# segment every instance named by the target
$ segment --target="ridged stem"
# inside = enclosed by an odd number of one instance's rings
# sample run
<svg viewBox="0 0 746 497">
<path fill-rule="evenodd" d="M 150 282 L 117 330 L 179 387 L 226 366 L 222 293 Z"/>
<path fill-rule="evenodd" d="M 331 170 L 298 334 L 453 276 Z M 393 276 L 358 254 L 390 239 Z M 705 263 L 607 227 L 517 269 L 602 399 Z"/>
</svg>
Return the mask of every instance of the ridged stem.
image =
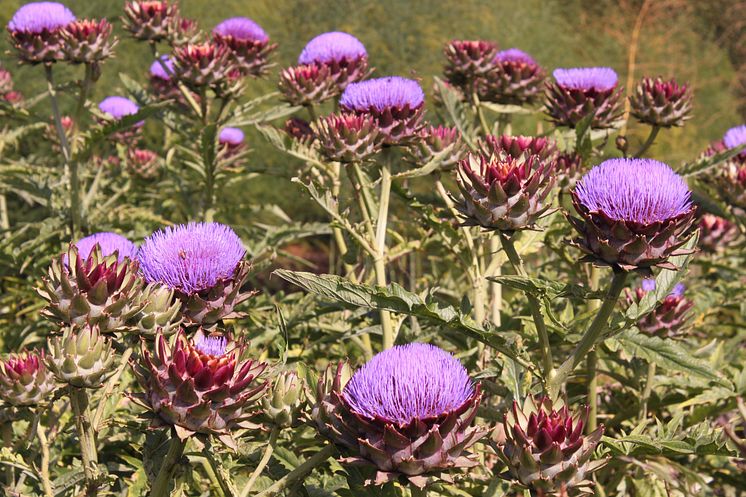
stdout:
<svg viewBox="0 0 746 497">
<path fill-rule="evenodd" d="M 491 300 L 491 322 L 498 328 L 501 324 L 502 294 L 502 286 L 496 282 L 490 282 Z M 497 254 L 500 248 L 500 240 L 496 237 L 490 237 L 490 254 L 494 262 L 498 258 Z M 496 264 L 495 267 L 490 276 L 499 276 L 501 273 L 501 268 L 499 264 Z"/>
<path fill-rule="evenodd" d="M 40 444 L 41 460 L 39 469 L 41 482 L 45 497 L 54 497 L 54 494 L 50 478 L 49 468 L 50 454 L 49 445 L 45 429 L 40 422 L 37 427 L 37 437 Z"/>
<path fill-rule="evenodd" d="M 647 138 L 638 151 L 634 155 L 635 158 L 640 158 L 650 147 L 654 142 L 661 128 L 657 125 L 653 125 Z"/>
<path fill-rule="evenodd" d="M 151 488 L 150 497 L 168 497 L 170 488 L 173 471 L 181 457 L 185 448 L 186 442 L 178 437 L 176 433 L 172 429 L 171 439 L 168 451 L 162 462 L 157 476 Z"/>
<path fill-rule="evenodd" d="M 257 497 L 271 497 L 278 494 L 296 482 L 305 478 L 315 468 L 324 462 L 334 453 L 335 449 L 333 445 L 327 445 L 296 468 L 265 490 L 259 493 Z"/>
<path fill-rule="evenodd" d="M 389 161 L 384 161 L 381 168 L 381 187 L 379 203 L 379 209 L 376 227 L 375 247 L 377 252 L 374 263 L 374 267 L 377 285 L 383 287 L 387 287 L 386 268 L 386 243 L 387 225 L 392 179 Z M 383 337 L 382 343 L 384 351 L 394 346 L 395 338 L 390 312 L 385 310 L 381 310 L 380 315 Z"/>
<path fill-rule="evenodd" d="M 69 392 L 70 402 L 74 415 L 80 443 L 81 454 L 86 485 L 85 495 L 91 497 L 96 496 L 98 492 L 99 479 L 98 460 L 95 433 L 91 418 L 89 403 L 89 398 L 86 389 L 69 386 Z"/>
<path fill-rule="evenodd" d="M 219 486 L 224 497 L 238 497 L 238 491 L 228 473 L 228 471 L 214 455 L 210 442 L 208 440 L 203 450 L 203 454 Z"/>
<path fill-rule="evenodd" d="M 241 492 L 240 497 L 248 497 L 256 481 L 268 464 L 274 451 L 279 433 L 279 429 L 275 425 L 270 433 L 269 440 L 260 460 L 255 469 L 252 473 L 248 481 Z"/>
</svg>

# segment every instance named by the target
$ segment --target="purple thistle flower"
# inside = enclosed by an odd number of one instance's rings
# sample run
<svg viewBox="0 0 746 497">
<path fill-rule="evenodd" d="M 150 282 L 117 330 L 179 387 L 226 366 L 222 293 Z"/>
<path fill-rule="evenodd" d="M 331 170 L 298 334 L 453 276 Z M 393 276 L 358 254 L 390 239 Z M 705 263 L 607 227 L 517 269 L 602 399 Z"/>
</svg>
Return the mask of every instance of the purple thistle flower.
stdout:
<svg viewBox="0 0 746 497">
<path fill-rule="evenodd" d="M 558 68 L 553 71 L 553 75 L 558 84 L 562 87 L 571 89 L 586 90 L 607 91 L 616 87 L 618 79 L 616 72 L 612 69 L 608 67 L 585 67 L 581 68 Z"/>
<path fill-rule="evenodd" d="M 649 279 L 643 279 L 641 283 L 641 289 L 645 292 L 650 292 L 656 290 L 656 280 L 651 278 Z M 669 296 L 676 297 L 683 297 L 686 290 L 686 287 L 684 283 L 677 283 L 674 287 L 669 294 Z"/>
<path fill-rule="evenodd" d="M 82 259 L 87 259 L 96 243 L 100 246 L 101 252 L 104 257 L 108 256 L 116 252 L 118 253 L 118 259 L 121 263 L 125 257 L 133 260 L 137 252 L 137 247 L 128 239 L 116 233 L 110 232 L 99 232 L 83 238 L 75 242 L 79 254 Z"/>
<path fill-rule="evenodd" d="M 344 388 L 343 395 L 354 413 L 372 419 L 384 419 L 404 427 L 415 420 L 423 420 L 437 418 L 455 410 L 464 405 L 474 393 L 474 386 L 466 370 L 460 361 L 447 352 L 433 345 L 417 343 L 392 347 L 376 355 L 356 372 Z"/>
<path fill-rule="evenodd" d="M 243 142 L 245 137 L 244 133 L 241 129 L 232 127 L 226 127 L 221 130 L 218 138 L 220 144 L 225 144 L 235 146 L 241 145 Z"/>
<path fill-rule="evenodd" d="M 731 128 L 724 134 L 723 139 L 723 144 L 728 148 L 735 148 L 746 144 L 746 124 L 742 125 Z M 746 150 L 744 150 L 739 153 L 739 156 L 746 157 Z"/>
<path fill-rule="evenodd" d="M 109 96 L 101 101 L 98 106 L 99 110 L 117 120 L 118 120 L 126 116 L 135 114 L 139 111 L 139 107 L 136 103 L 125 97 L 117 96 Z"/>
<path fill-rule="evenodd" d="M 221 22 L 213 29 L 213 33 L 225 37 L 230 36 L 238 40 L 250 40 L 263 42 L 268 40 L 268 36 L 261 26 L 251 19 L 244 17 L 232 17 Z"/>
<path fill-rule="evenodd" d="M 220 282 L 233 277 L 239 264 L 246 253 L 240 238 L 230 227 L 217 223 L 191 223 L 170 227 L 157 231 L 145 239 L 137 254 L 143 276 L 148 283 L 159 282 L 188 295 L 211 289 Z"/>
<path fill-rule="evenodd" d="M 151 65 L 149 71 L 151 76 L 165 81 L 170 81 L 171 77 L 171 74 L 174 74 L 174 64 L 172 59 L 167 55 L 161 55 L 160 60 L 155 60 Z"/>
<path fill-rule="evenodd" d="M 528 54 L 520 49 L 514 48 L 499 51 L 495 56 L 494 60 L 501 63 L 508 62 L 523 63 L 527 65 L 537 65 L 536 61 Z"/>
<path fill-rule="evenodd" d="M 641 283 L 641 288 L 646 292 L 654 291 L 656 288 L 656 280 L 651 278 L 649 279 L 643 279 Z"/>
<path fill-rule="evenodd" d="M 367 52 L 364 46 L 356 37 L 344 32 L 328 32 L 319 35 L 310 40 L 302 51 L 298 59 L 298 64 L 305 65 L 309 65 L 315 63 L 328 63 L 359 59 L 367 56 Z"/>
<path fill-rule="evenodd" d="M 226 337 L 222 336 L 206 336 L 200 333 L 194 338 L 194 347 L 204 354 L 212 356 L 224 356 L 226 352 L 227 344 L 228 343 Z"/>
<path fill-rule="evenodd" d="M 408 107 L 412 109 L 421 107 L 424 103 L 424 93 L 420 85 L 417 81 L 396 76 L 377 78 L 350 84 L 345 90 L 340 99 L 340 106 L 358 112 L 366 112 L 372 109 L 379 112 L 383 112 L 389 109 L 399 107 L 399 108 Z"/>
<path fill-rule="evenodd" d="M 650 159 L 610 159 L 591 169 L 577 184 L 576 192 L 579 202 L 590 212 L 602 212 L 611 219 L 646 224 L 665 221 L 687 213 L 691 208 L 691 193 L 684 179 L 664 163 Z"/>
<path fill-rule="evenodd" d="M 31 2 L 20 7 L 15 13 L 8 24 L 7 29 L 12 32 L 23 32 L 37 34 L 54 31 L 66 26 L 77 19 L 69 8 L 62 4 L 57 2 Z"/>
</svg>

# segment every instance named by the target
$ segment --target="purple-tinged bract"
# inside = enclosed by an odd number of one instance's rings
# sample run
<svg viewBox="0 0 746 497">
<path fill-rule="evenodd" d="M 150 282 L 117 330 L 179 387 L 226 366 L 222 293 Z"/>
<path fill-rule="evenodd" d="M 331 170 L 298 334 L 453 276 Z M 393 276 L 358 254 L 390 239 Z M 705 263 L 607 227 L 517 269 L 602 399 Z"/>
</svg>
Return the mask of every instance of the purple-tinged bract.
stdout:
<svg viewBox="0 0 746 497">
<path fill-rule="evenodd" d="M 551 120 L 557 124 L 574 128 L 584 117 L 593 114 L 591 129 L 603 129 L 613 127 L 622 115 L 620 101 L 621 91 L 618 85 L 618 77 L 613 69 L 606 67 L 586 67 L 584 68 L 557 68 L 553 73 L 555 81 L 547 84 L 545 99 L 545 109 Z"/>
<path fill-rule="evenodd" d="M 178 17 L 178 7 L 175 3 L 171 3 L 167 0 L 133 0 L 126 3 L 124 8 L 123 27 L 136 39 L 144 41 L 155 42 L 165 40 L 173 35 L 174 25 Z"/>
<path fill-rule="evenodd" d="M 268 36 L 258 24 L 249 18 L 241 17 L 234 17 L 223 21 L 214 28 L 212 34 L 215 42 L 228 48 L 233 61 L 240 70 L 242 74 L 257 77 L 267 73 L 269 66 L 267 59 L 270 53 L 276 48 L 276 44 L 271 44 Z"/>
<path fill-rule="evenodd" d="M 678 250 L 687 240 L 694 217 L 694 208 L 691 201 L 691 193 L 685 181 L 666 164 L 650 159 L 610 159 L 595 167 L 583 176 L 572 193 L 574 207 L 584 220 L 570 218 L 571 223 L 582 236 L 576 240 L 578 246 L 597 262 L 626 270 L 656 266 L 672 268 L 666 261 L 668 257 L 682 252 Z"/>
<path fill-rule="evenodd" d="M 104 257 L 117 253 L 120 263 L 126 258 L 133 259 L 137 251 L 136 245 L 123 236 L 116 233 L 108 232 L 99 232 L 83 238 L 75 242 L 79 255 L 84 259 L 88 258 L 94 246 L 98 244 Z"/>
<path fill-rule="evenodd" d="M 660 302 L 653 310 L 639 319 L 637 323 L 638 329 L 645 333 L 663 338 L 675 338 L 681 335 L 686 329 L 691 316 L 690 312 L 694 305 L 693 301 L 685 297 L 686 286 L 682 283 L 678 283 Z M 656 279 L 644 279 L 639 287 L 632 291 L 626 290 L 626 299 L 627 305 L 638 304 L 649 293 L 656 290 Z"/>
<path fill-rule="evenodd" d="M 39 352 L 31 351 L 18 354 L 11 354 L 4 360 L 0 360 L 0 399 L 13 406 L 32 406 L 50 401 L 50 395 L 56 388 L 54 379 L 44 363 L 45 357 L 44 350 Z"/>
<path fill-rule="evenodd" d="M 76 20 L 74 14 L 63 4 L 56 2 L 32 2 L 24 5 L 17 10 L 9 22 L 7 28 L 13 45 L 21 62 L 33 64 L 54 62 L 63 58 L 62 47 L 62 30 L 68 25 Z"/>
<path fill-rule="evenodd" d="M 327 64 L 348 60 L 346 61 L 367 57 L 367 52 L 364 45 L 355 37 L 347 33 L 341 32 L 328 32 L 319 35 L 310 40 L 302 51 L 298 59 L 298 64 L 305 65 L 316 63 Z"/>
<path fill-rule="evenodd" d="M 690 88 L 686 85 L 680 85 L 673 79 L 666 81 L 661 78 L 651 78 L 647 77 L 642 79 L 630 97 L 630 113 L 641 122 L 654 126 L 664 127 L 681 126 L 691 117 L 693 95 Z"/>
<path fill-rule="evenodd" d="M 540 93 L 546 76 L 544 71 L 530 55 L 516 48 L 511 48 L 497 53 L 494 58 L 494 68 L 486 74 L 479 82 L 477 89 L 480 100 L 503 104 L 518 105 L 533 104 Z"/>
<path fill-rule="evenodd" d="M 485 40 L 453 40 L 444 46 L 444 53 L 447 62 L 444 68 L 444 74 L 448 83 L 462 90 L 465 94 L 470 96 L 478 87 L 480 79 L 495 68 L 495 56 L 497 52 L 497 45 L 493 42 Z"/>
<path fill-rule="evenodd" d="M 733 246 L 738 239 L 740 233 L 736 224 L 729 220 L 712 214 L 704 214 L 701 218 L 699 224 L 700 233 L 698 241 L 700 247 L 706 252 L 712 254 L 720 253 Z"/>
<path fill-rule="evenodd" d="M 357 163 L 364 162 L 381 149 L 382 138 L 378 131 L 375 118 L 370 115 L 362 115 L 351 113 L 343 113 L 341 114 L 334 114 L 320 118 L 314 123 L 311 132 L 314 136 L 316 145 L 322 154 L 330 160 L 345 163 Z"/>
<path fill-rule="evenodd" d="M 112 37 L 113 26 L 105 19 L 83 19 L 71 23 L 62 29 L 61 35 L 63 39 L 62 50 L 66 61 L 76 64 L 99 64 L 104 60 L 112 56 L 114 47 L 119 41 Z"/>
<path fill-rule="evenodd" d="M 439 161 L 439 169 L 444 170 L 449 170 L 454 168 L 464 157 L 467 151 L 467 146 L 460 132 L 456 127 L 438 126 L 429 125 L 421 130 L 419 136 L 420 139 L 416 141 L 408 147 L 408 152 L 411 157 L 412 162 L 421 166 L 433 160 L 437 157 Z"/>
<path fill-rule="evenodd" d="M 331 74 L 329 66 L 317 64 L 295 66 L 285 69 L 281 72 L 278 87 L 285 100 L 292 105 L 311 105 L 323 102 L 333 97 L 339 93 L 339 88 Z"/>
</svg>

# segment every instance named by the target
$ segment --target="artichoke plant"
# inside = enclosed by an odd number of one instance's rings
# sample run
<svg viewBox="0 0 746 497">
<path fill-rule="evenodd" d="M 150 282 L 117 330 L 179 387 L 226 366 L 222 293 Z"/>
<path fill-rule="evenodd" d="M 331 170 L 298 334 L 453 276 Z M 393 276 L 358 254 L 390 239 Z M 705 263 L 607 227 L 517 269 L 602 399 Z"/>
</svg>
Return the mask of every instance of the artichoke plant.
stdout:
<svg viewBox="0 0 746 497">
<path fill-rule="evenodd" d="M 460 131 L 456 128 L 439 125 L 435 126 L 430 125 L 420 131 L 420 140 L 416 141 L 408 147 L 408 151 L 411 158 L 416 164 L 423 165 L 428 163 L 436 157 L 439 157 L 439 165 L 441 170 L 450 170 L 456 167 L 459 161 L 463 159 L 467 151 L 466 143 L 464 142 Z"/>
<path fill-rule="evenodd" d="M 337 115 L 333 114 L 319 119 L 312 125 L 312 132 L 316 139 L 315 143 L 321 153 L 330 160 L 344 163 L 363 162 L 381 150 L 382 138 L 378 131 L 375 119 L 371 116 L 347 113 Z"/>
<path fill-rule="evenodd" d="M 50 354 L 46 356 L 46 365 L 59 382 L 78 388 L 98 388 L 102 386 L 104 381 L 113 373 L 116 365 L 114 361 L 115 355 L 110 339 L 103 336 L 97 326 L 86 326 L 79 330 L 68 328 L 64 330 L 62 336 L 52 337 L 49 341 Z"/>
<path fill-rule="evenodd" d="M 45 365 L 45 355 L 43 350 L 39 352 L 31 351 L 18 354 L 11 354 L 4 360 L 0 360 L 0 399 L 13 406 L 31 406 L 46 403 L 49 399 L 49 395 L 55 390 L 57 386 L 54 378 Z"/>
<path fill-rule="evenodd" d="M 332 77 L 328 66 L 312 64 L 295 66 L 283 70 L 280 75 L 279 89 L 286 101 L 292 105 L 309 105 L 323 102 L 333 97 L 338 90 Z"/>
<path fill-rule="evenodd" d="M 113 55 L 113 49 L 117 42 L 116 38 L 112 39 L 112 26 L 106 19 L 96 20 L 90 20 L 86 19 L 73 22 L 66 26 L 61 32 L 63 40 L 62 51 L 66 60 L 73 63 L 86 63 L 90 64 L 99 63 Z"/>
<path fill-rule="evenodd" d="M 482 40 L 454 40 L 445 45 L 444 52 L 447 61 L 444 71 L 445 78 L 450 84 L 462 89 L 469 97 L 478 87 L 478 81 L 496 67 L 495 59 L 499 49 L 496 44 L 490 41 Z"/>
<path fill-rule="evenodd" d="M 133 307 L 137 308 L 137 312 L 127 320 L 128 330 L 142 337 L 154 338 L 158 332 L 168 336 L 173 334 L 179 329 L 182 319 L 181 312 L 181 303 L 174 295 L 174 290 L 157 283 L 150 283 L 139 293 L 133 303 Z"/>
<path fill-rule="evenodd" d="M 698 241 L 701 249 L 708 253 L 714 254 L 722 252 L 736 243 L 739 237 L 739 231 L 737 226 L 732 222 L 727 219 L 711 214 L 704 214 L 701 218 L 699 224 L 700 233 Z"/>
<path fill-rule="evenodd" d="M 320 34 L 308 42 L 302 51 L 298 59 L 298 64 L 305 65 L 316 65 L 326 67 L 334 83 L 335 89 L 335 94 L 339 94 L 351 83 L 364 79 L 369 73 L 367 52 L 364 45 L 356 38 L 348 33 L 335 31 Z"/>
<path fill-rule="evenodd" d="M 513 105 L 524 105 L 534 103 L 541 94 L 546 76 L 545 72 L 530 55 L 520 50 L 513 48 L 498 52 L 494 59 L 494 69 L 488 71 L 478 86 L 478 91 L 480 100 Z"/>
<path fill-rule="evenodd" d="M 679 283 L 674 288 L 658 305 L 655 309 L 641 318 L 637 324 L 638 329 L 645 333 L 663 338 L 674 338 L 681 335 L 685 329 L 691 317 L 691 310 L 695 303 L 684 296 L 686 289 L 684 283 Z M 633 292 L 627 291 L 627 304 L 639 303 L 645 295 L 656 288 L 656 283 L 654 279 L 645 279 Z"/>
<path fill-rule="evenodd" d="M 297 423 L 301 410 L 305 401 L 304 390 L 304 382 L 299 378 L 297 374 L 291 371 L 283 371 L 275 377 L 274 381 L 268 392 L 262 399 L 262 406 L 264 415 L 273 424 L 278 427 L 283 428 L 292 426 Z"/>
<path fill-rule="evenodd" d="M 550 119 L 558 125 L 574 128 L 587 116 L 593 114 L 590 125 L 591 129 L 604 129 L 613 127 L 622 115 L 620 103 L 621 90 L 617 84 L 617 76 L 613 69 L 602 67 L 584 68 L 557 69 L 552 73 L 556 81 L 547 84 L 545 99 L 545 110 Z"/>
<path fill-rule="evenodd" d="M 16 11 L 7 26 L 10 37 L 10 41 L 21 62 L 32 64 L 37 64 L 41 63 L 50 64 L 63 58 L 62 48 L 63 42 L 62 32 L 66 26 L 74 22 L 76 18 L 72 11 L 62 4 L 57 2 L 31 2 L 24 5 Z"/>
<path fill-rule="evenodd" d="M 231 56 L 231 60 L 242 74 L 257 77 L 261 76 L 267 73 L 270 67 L 268 60 L 269 55 L 278 46 L 271 43 L 267 34 L 258 24 L 249 18 L 241 17 L 233 17 L 223 21 L 214 28 L 212 33 L 214 42 L 223 47 L 227 48 Z"/>
<path fill-rule="evenodd" d="M 685 85 L 680 85 L 673 79 L 666 81 L 660 78 L 643 78 L 630 97 L 630 106 L 631 114 L 641 122 L 661 127 L 683 126 L 686 120 L 691 118 L 693 96 L 690 88 Z"/>
</svg>

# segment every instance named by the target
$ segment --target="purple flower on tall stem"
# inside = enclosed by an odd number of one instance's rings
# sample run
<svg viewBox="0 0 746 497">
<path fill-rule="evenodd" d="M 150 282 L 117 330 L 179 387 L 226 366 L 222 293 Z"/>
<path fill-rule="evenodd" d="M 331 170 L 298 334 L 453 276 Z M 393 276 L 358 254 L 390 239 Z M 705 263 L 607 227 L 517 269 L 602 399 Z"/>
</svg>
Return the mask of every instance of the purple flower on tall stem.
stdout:
<svg viewBox="0 0 746 497">
<path fill-rule="evenodd" d="M 254 76 L 260 76 L 266 73 L 268 68 L 267 58 L 270 52 L 275 49 L 276 45 L 270 43 L 268 35 L 255 21 L 245 17 L 233 17 L 220 22 L 213 30 L 212 34 L 216 43 L 226 46 L 229 50 L 235 62 L 244 74 Z"/>
<path fill-rule="evenodd" d="M 221 130 L 218 137 L 220 145 L 224 145 L 239 146 L 244 142 L 245 136 L 244 132 L 241 129 L 232 127 L 226 127 Z"/>
<path fill-rule="evenodd" d="M 330 76 L 338 93 L 344 90 L 349 83 L 361 80 L 368 75 L 368 56 L 364 45 L 356 38 L 348 33 L 340 32 L 328 32 L 319 35 L 310 40 L 302 51 L 298 59 L 298 64 L 324 66 L 328 68 Z"/>
<path fill-rule="evenodd" d="M 32 2 L 24 5 L 15 12 L 7 26 L 13 45 L 16 50 L 21 61 L 34 64 L 43 62 L 48 63 L 62 59 L 61 45 L 62 41 L 61 30 L 77 19 L 70 9 L 61 3 L 55 2 Z"/>
<path fill-rule="evenodd" d="M 577 241 L 578 246 L 596 262 L 613 266 L 621 270 L 645 269 L 655 266 L 673 269 L 672 265 L 666 262 L 669 256 L 684 253 L 678 249 L 685 243 L 694 219 L 695 209 L 691 201 L 691 193 L 684 179 L 664 163 L 649 159 L 610 159 L 595 167 L 583 176 L 572 193 L 574 207 L 583 219 L 569 218 L 572 224 L 581 236 Z"/>
<path fill-rule="evenodd" d="M 126 97 L 118 96 L 108 96 L 99 103 L 98 107 L 101 112 L 107 115 L 115 120 L 119 120 L 127 116 L 136 114 L 139 110 L 139 106 L 134 102 Z M 140 127 L 143 123 L 141 122 L 136 124 Z"/>
<path fill-rule="evenodd" d="M 547 85 L 546 99 L 545 103 L 546 111 L 552 121 L 559 125 L 574 127 L 585 117 L 593 113 L 591 128 L 600 129 L 612 127 L 621 115 L 621 108 L 619 104 L 621 91 L 618 87 L 618 78 L 616 73 L 613 69 L 606 67 L 584 67 L 582 68 L 557 68 L 553 73 L 555 81 Z"/>
<path fill-rule="evenodd" d="M 99 232 L 83 238 L 74 243 L 77 248 L 79 256 L 83 259 L 87 259 L 94 246 L 98 244 L 104 257 L 108 256 L 116 252 L 120 262 L 127 258 L 134 259 L 137 252 L 137 247 L 129 240 L 121 235 L 111 232 Z"/>
<path fill-rule="evenodd" d="M 174 64 L 172 59 L 167 55 L 161 55 L 160 60 L 156 60 L 150 65 L 149 73 L 151 77 L 160 79 L 166 81 L 170 81 L 171 77 L 174 73 Z"/>
</svg>

